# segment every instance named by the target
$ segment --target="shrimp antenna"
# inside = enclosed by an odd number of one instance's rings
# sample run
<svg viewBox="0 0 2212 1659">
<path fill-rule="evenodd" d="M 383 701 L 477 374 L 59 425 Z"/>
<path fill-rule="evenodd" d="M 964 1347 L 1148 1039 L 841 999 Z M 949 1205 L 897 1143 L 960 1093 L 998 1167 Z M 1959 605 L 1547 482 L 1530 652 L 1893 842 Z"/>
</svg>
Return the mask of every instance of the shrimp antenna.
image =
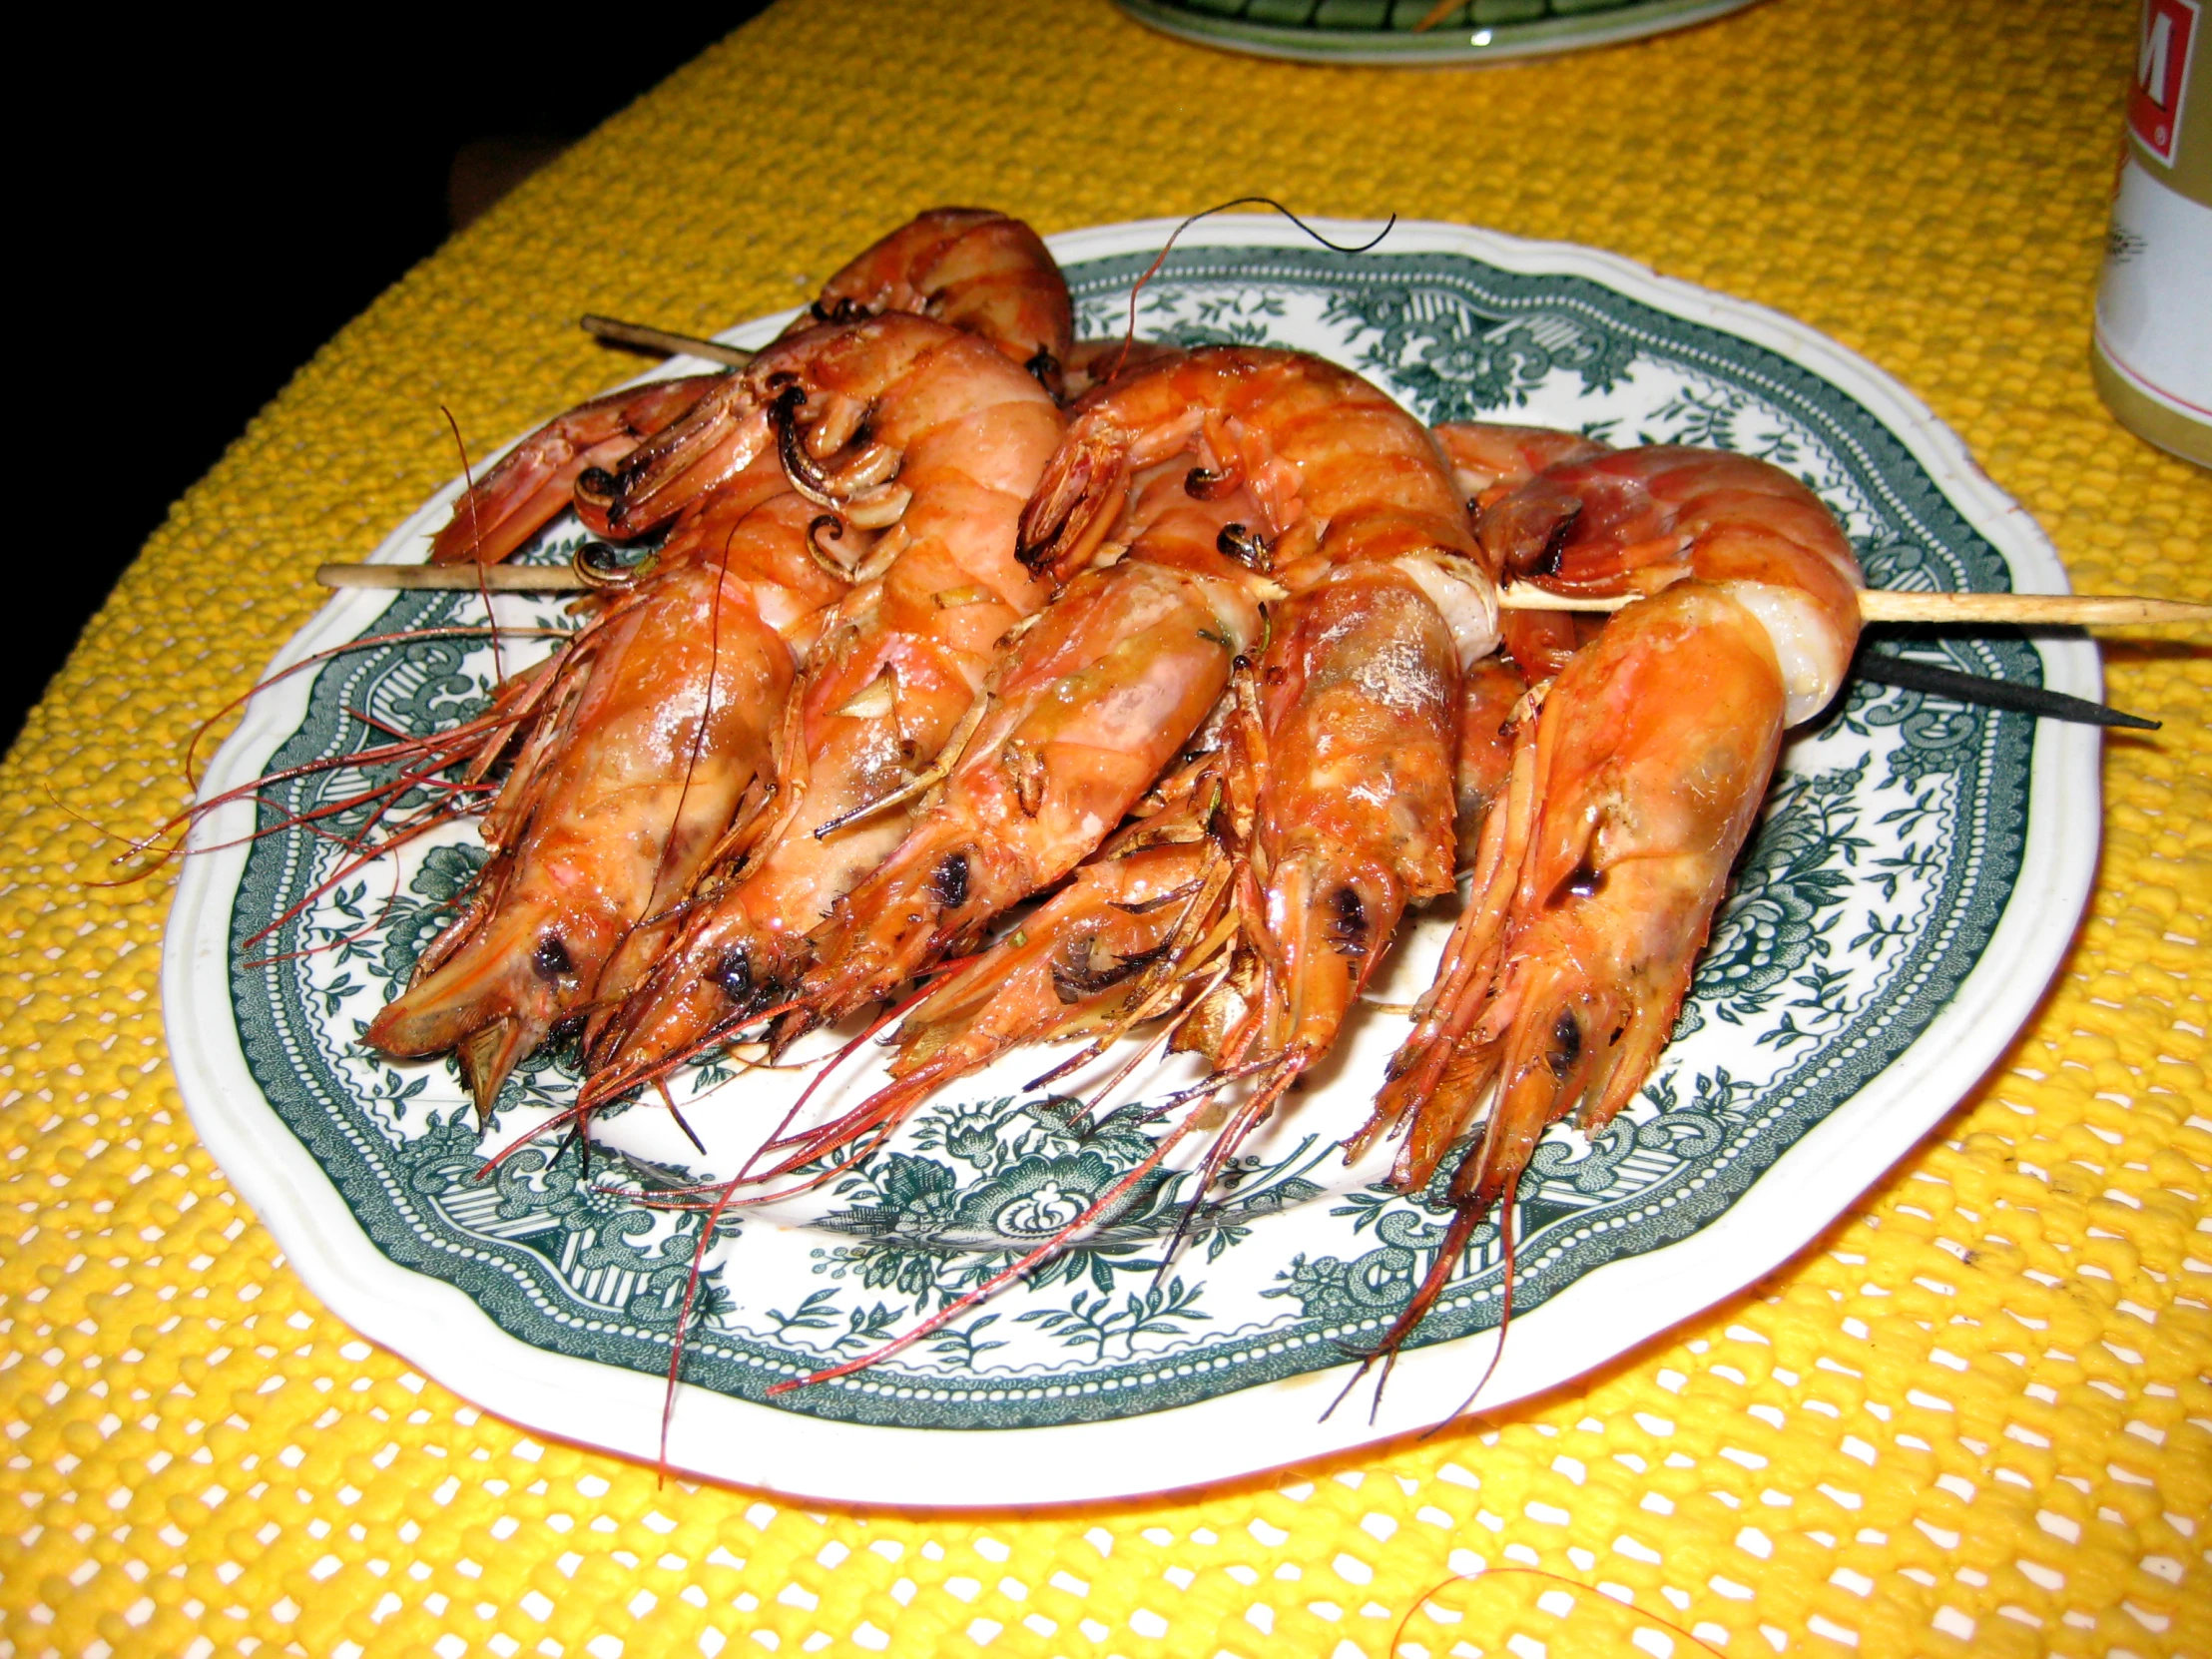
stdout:
<svg viewBox="0 0 2212 1659">
<path fill-rule="evenodd" d="M 456 419 L 448 407 L 441 403 L 439 409 L 451 432 L 462 466 L 464 490 L 461 500 L 467 506 L 470 517 L 472 554 L 481 553 L 481 528 L 474 492 L 473 473 Z M 491 642 L 495 680 L 504 681 L 505 676 L 495 613 L 492 608 L 489 586 L 483 574 L 484 566 L 481 557 L 472 560 L 476 567 L 479 593 L 491 626 Z"/>
<path fill-rule="evenodd" d="M 1161 269 L 1182 234 L 1201 220 L 1245 206 L 1263 206 L 1275 210 L 1321 246 L 1335 252 L 1357 255 L 1373 251 L 1395 227 L 1395 213 L 1391 214 L 1381 231 L 1363 245 L 1351 246 L 1336 244 L 1281 201 L 1271 197 L 1254 195 L 1223 202 L 1193 214 L 1179 223 L 1153 262 L 1133 285 L 1130 293 L 1128 321 L 1122 351 L 1116 361 L 1113 376 L 1121 372 L 1135 338 L 1138 297 Z"/>
</svg>

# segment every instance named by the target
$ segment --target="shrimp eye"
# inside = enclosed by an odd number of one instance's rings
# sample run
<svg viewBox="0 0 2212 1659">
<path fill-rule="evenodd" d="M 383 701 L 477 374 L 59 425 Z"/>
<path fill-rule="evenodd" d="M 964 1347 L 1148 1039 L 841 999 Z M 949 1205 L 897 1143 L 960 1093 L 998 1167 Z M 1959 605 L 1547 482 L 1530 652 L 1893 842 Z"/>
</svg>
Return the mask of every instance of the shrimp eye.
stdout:
<svg viewBox="0 0 2212 1659">
<path fill-rule="evenodd" d="M 1331 916 L 1327 927 L 1328 943 L 1341 954 L 1357 957 L 1365 954 L 1367 946 L 1368 920 L 1362 899 L 1354 888 L 1347 886 L 1338 889 L 1331 897 Z"/>
<path fill-rule="evenodd" d="M 1265 537 L 1254 532 L 1243 523 L 1232 523 L 1223 527 L 1217 537 L 1217 551 L 1249 568 L 1265 572 L 1271 565 L 1270 546 Z"/>
<path fill-rule="evenodd" d="M 591 500 L 600 500 L 611 497 L 619 486 L 613 473 L 604 468 L 595 466 L 584 470 L 576 479 L 576 488 Z"/>
<path fill-rule="evenodd" d="M 573 972 L 572 958 L 557 935 L 549 934 L 542 938 L 532 955 L 532 969 L 539 977 L 548 981 L 556 980 Z"/>
<path fill-rule="evenodd" d="M 966 902 L 969 889 L 969 865 L 964 853 L 955 852 L 947 855 L 938 865 L 932 877 L 932 886 L 935 897 L 944 908 L 957 908 Z"/>
<path fill-rule="evenodd" d="M 1577 503 L 1574 508 L 1551 529 L 1534 568 L 1534 574 L 1541 576 L 1556 576 L 1562 567 L 1564 550 L 1581 515 L 1581 504 Z"/>
<path fill-rule="evenodd" d="M 1041 347 L 1022 365 L 1031 376 L 1048 387 L 1061 371 L 1061 365 L 1056 357 L 1049 349 Z"/>
<path fill-rule="evenodd" d="M 733 1002 L 743 1003 L 752 995 L 754 984 L 750 953 L 741 945 L 724 952 L 708 976 Z"/>
<path fill-rule="evenodd" d="M 1187 474 L 1184 483 L 1185 492 L 1196 500 L 1218 500 L 1229 494 L 1239 483 L 1238 474 L 1234 467 L 1220 471 L 1201 466 L 1193 466 Z"/>
<path fill-rule="evenodd" d="M 1586 850 L 1584 857 L 1561 881 L 1551 895 L 1547 907 L 1555 908 L 1566 902 L 1569 897 L 1588 899 L 1597 896 L 1604 891 L 1607 880 L 1606 873 L 1593 867 Z"/>
<path fill-rule="evenodd" d="M 1555 1077 L 1562 1080 L 1579 1057 L 1582 1045 L 1582 1035 L 1571 1011 L 1563 1010 L 1558 1015 L 1553 1032 L 1554 1048 L 1547 1058 Z"/>
</svg>

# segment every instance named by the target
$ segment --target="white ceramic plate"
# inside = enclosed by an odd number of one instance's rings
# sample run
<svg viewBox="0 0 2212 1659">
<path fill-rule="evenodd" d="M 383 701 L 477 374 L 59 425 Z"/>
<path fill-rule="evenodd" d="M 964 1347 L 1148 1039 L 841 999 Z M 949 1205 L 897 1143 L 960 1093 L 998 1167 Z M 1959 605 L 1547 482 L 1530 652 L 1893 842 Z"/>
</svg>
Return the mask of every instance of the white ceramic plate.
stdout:
<svg viewBox="0 0 2212 1659">
<path fill-rule="evenodd" d="M 1333 1146 L 1358 1123 L 1403 1022 L 1377 1012 L 1360 1018 L 1321 1083 L 1255 1142 L 1235 1184 L 1167 1275 L 1155 1265 L 1190 1178 L 1172 1174 L 1098 1238 L 933 1342 L 841 1382 L 767 1399 L 768 1386 L 872 1346 L 1023 1252 L 1145 1153 L 1147 1131 L 1125 1113 L 1081 1133 L 1022 1083 L 1044 1065 L 1032 1054 L 954 1088 L 858 1174 L 825 1193 L 751 1214 L 716 1246 L 668 1447 L 675 1466 L 793 1494 L 881 1503 L 1022 1504 L 1124 1495 L 1240 1474 L 1428 1425 L 1460 1401 L 1489 1358 L 1503 1272 L 1495 1228 L 1482 1228 L 1371 1422 L 1365 1398 L 1324 1420 L 1352 1349 L 1373 1341 L 1432 1258 L 1444 1214 L 1381 1188 L 1379 1167 L 1344 1168 Z M 1798 1250 L 1944 1115 L 2011 1040 L 2061 956 L 2090 885 L 2099 830 L 2095 734 L 1864 686 L 1794 742 L 1674 1041 L 1641 1099 L 1594 1140 L 1556 1128 L 1523 1183 L 1515 1322 L 1486 1408 L 1557 1384 L 1736 1291 Z M 589 1176 L 549 1139 L 478 1182 L 478 1163 L 570 1099 L 574 1080 L 552 1056 L 524 1068 L 481 1137 L 447 1063 L 393 1066 L 357 1047 L 358 1028 L 402 980 L 475 854 L 460 827 L 326 893 L 261 945 L 244 943 L 316 883 L 334 855 L 327 839 L 255 830 L 243 804 L 211 815 L 181 883 L 165 947 L 165 994 L 174 1059 L 200 1131 L 313 1289 L 340 1316 L 475 1401 L 542 1432 L 651 1458 L 694 1223 L 638 1196 L 735 1167 L 790 1097 L 791 1080 L 708 1070 L 680 1088 L 710 1154 L 694 1153 L 662 1112 L 638 1107 L 604 1122 Z M 1431 419 L 1484 416 L 1586 428 L 1614 442 L 1692 440 L 1763 453 L 1819 489 L 1852 535 L 1877 586 L 2064 591 L 2053 549 L 1917 400 L 1877 369 L 1794 321 L 1592 251 L 1431 224 L 1401 225 L 1370 256 L 1327 253 L 1279 221 L 1220 219 L 1195 230 L 1141 298 L 1146 337 L 1284 342 L 1352 363 Z M 354 650 L 260 694 L 209 776 L 210 791 L 374 741 L 355 711 L 415 730 L 462 718 L 494 672 L 480 642 L 424 639 Z M 1163 221 L 1056 237 L 1087 334 L 1119 327 L 1131 282 L 1172 229 Z M 1909 649 L 1971 670 L 2097 696 L 2095 654 L 2079 640 L 1921 640 Z M 475 595 L 349 595 L 334 599 L 274 665 L 369 635 L 480 615 Z M 1437 953 L 1444 917 L 1406 929 L 1382 999 L 1409 999 Z M 342 769 L 268 792 L 263 823 L 359 786 Z M 394 532 L 379 560 L 421 560 L 457 484 Z M 558 558 L 581 533 L 561 523 L 525 556 Z M 501 598 L 507 620 L 556 618 L 552 602 Z M 863 1069 L 826 1092 L 825 1111 L 868 1084 Z M 761 344 L 781 317 L 724 336 Z"/>
</svg>

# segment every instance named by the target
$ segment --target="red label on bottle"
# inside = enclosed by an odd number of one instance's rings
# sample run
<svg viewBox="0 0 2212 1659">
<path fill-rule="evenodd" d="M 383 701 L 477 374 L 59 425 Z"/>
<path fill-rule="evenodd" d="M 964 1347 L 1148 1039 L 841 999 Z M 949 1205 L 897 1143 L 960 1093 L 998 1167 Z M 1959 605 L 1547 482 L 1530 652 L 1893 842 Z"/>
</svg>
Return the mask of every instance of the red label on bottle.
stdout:
<svg viewBox="0 0 2212 1659">
<path fill-rule="evenodd" d="M 2191 54 L 2196 47 L 2201 10 L 2200 0 L 2145 0 L 2134 79 L 2128 102 L 2128 119 L 2136 140 L 2162 165 L 2173 166 L 2181 126 L 2182 104 Z"/>
</svg>

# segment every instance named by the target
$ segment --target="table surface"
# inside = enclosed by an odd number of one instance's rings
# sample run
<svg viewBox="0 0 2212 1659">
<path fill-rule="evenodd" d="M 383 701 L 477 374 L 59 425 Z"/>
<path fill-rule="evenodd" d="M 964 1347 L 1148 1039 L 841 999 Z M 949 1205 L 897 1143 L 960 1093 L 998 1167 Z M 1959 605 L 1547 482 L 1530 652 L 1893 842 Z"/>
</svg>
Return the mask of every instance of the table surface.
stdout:
<svg viewBox="0 0 2212 1659">
<path fill-rule="evenodd" d="M 2212 597 L 2212 480 L 2118 429 L 2091 392 L 2086 349 L 2135 21 L 2123 0 L 1775 0 L 1722 22 L 1629 47 L 1476 72 L 1316 69 L 1228 56 L 1148 33 L 1104 5 L 974 0 L 953 28 L 930 9 L 856 0 L 775 8 L 610 123 L 407 276 L 320 352 L 178 507 L 94 623 L 0 772 L 0 930 L 10 943 L 0 1091 L 12 1217 L 0 1225 L 0 1415 L 12 1447 L 0 1503 L 0 1638 L 14 1654 L 199 1653 L 770 1653 L 1385 1654 L 1398 1618 L 1454 1572 L 1533 1566 L 1603 1594 L 1502 1572 L 1435 1591 L 1400 1652 L 1613 1652 L 1664 1617 L 1730 1654 L 2212 1650 L 2212 1132 L 2205 941 L 2212 924 L 2212 654 L 2197 635 L 2107 642 L 2111 699 L 2168 724 L 2107 744 L 2103 871 L 2074 948 L 2042 1009 L 1975 1094 L 1817 1244 L 1752 1290 L 1561 1391 L 1404 1447 L 1172 1497 L 1025 1515 L 810 1510 L 527 1436 L 356 1338 L 308 1293 L 198 1143 L 167 1064 L 156 973 L 169 881 L 104 889 L 102 827 L 142 830 L 186 801 L 180 750 L 317 606 L 311 565 L 361 555 L 454 469 L 443 404 L 477 452 L 633 369 L 575 329 L 587 308 L 700 332 L 802 300 L 848 254 L 923 206 L 985 202 L 1053 231 L 1269 193 L 1321 215 L 1431 217 L 1592 244 L 1805 318 L 1912 386 L 2055 539 L 2080 589 Z"/>
</svg>

